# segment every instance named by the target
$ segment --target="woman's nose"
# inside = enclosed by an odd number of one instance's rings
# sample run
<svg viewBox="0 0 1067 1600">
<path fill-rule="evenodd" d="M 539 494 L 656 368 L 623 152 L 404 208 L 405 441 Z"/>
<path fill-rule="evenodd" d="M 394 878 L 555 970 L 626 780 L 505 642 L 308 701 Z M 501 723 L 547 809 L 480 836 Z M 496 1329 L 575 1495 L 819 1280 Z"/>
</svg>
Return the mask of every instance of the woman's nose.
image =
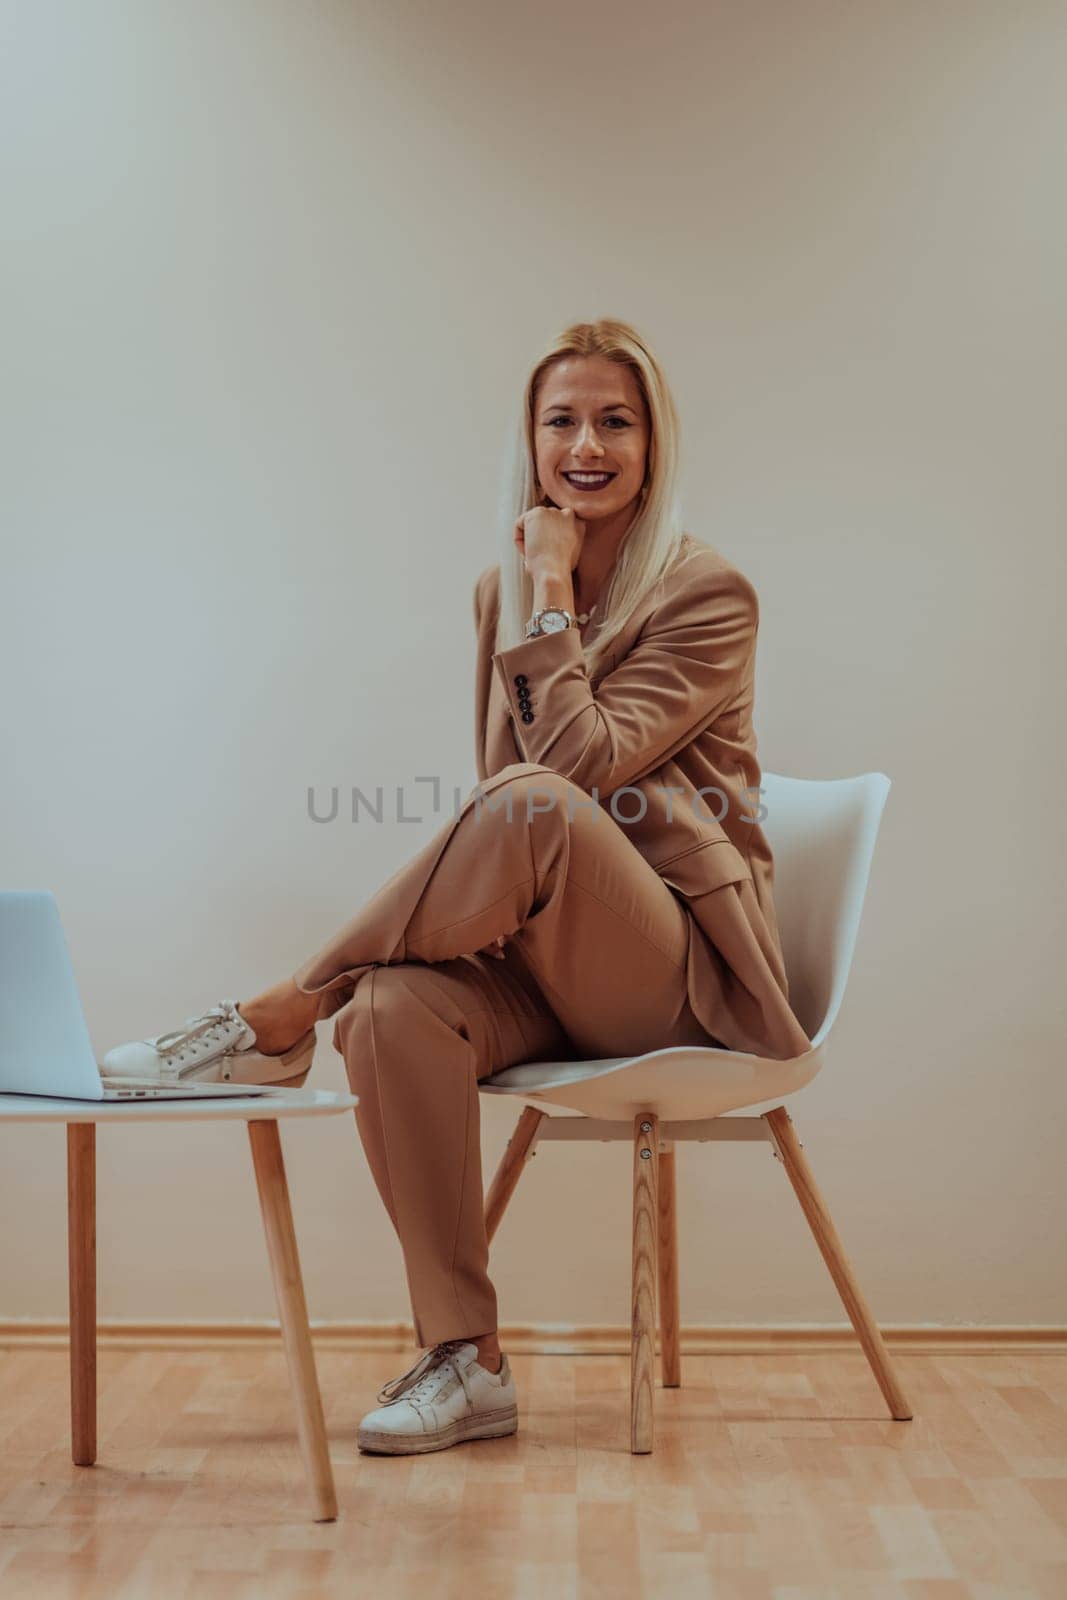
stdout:
<svg viewBox="0 0 1067 1600">
<path fill-rule="evenodd" d="M 580 430 L 579 437 L 574 451 L 580 458 L 588 455 L 599 456 L 603 454 L 603 449 L 600 445 L 592 424 L 588 424 Z"/>
</svg>

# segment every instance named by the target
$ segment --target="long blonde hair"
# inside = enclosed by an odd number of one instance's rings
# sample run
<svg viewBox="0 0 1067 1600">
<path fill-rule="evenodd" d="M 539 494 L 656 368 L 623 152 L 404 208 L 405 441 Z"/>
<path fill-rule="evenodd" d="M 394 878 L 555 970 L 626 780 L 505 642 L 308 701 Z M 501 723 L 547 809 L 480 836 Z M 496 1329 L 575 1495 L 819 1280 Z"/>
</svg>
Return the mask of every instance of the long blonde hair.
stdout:
<svg viewBox="0 0 1067 1600">
<path fill-rule="evenodd" d="M 648 407 L 650 430 L 647 470 L 636 514 L 626 534 L 612 570 L 598 599 L 590 639 L 582 647 L 587 671 L 591 676 L 606 658 L 611 643 L 636 608 L 678 557 L 684 537 L 678 489 L 679 421 L 662 367 L 631 325 L 607 318 L 568 326 L 534 364 L 522 392 L 509 473 L 503 490 L 500 517 L 500 610 L 495 649 L 506 649 L 523 640 L 525 625 L 533 610 L 533 583 L 514 540 L 515 521 L 527 511 L 543 503 L 545 496 L 537 477 L 534 441 L 534 406 L 539 384 L 551 365 L 568 356 L 600 356 L 632 369 Z"/>
</svg>

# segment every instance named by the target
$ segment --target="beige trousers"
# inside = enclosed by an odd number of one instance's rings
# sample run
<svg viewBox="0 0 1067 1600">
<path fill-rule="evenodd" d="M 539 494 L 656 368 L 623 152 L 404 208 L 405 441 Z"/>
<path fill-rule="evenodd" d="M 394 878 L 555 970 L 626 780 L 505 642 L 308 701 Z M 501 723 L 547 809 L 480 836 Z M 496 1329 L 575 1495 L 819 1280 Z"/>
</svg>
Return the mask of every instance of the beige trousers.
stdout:
<svg viewBox="0 0 1067 1600">
<path fill-rule="evenodd" d="M 373 1177 L 401 1242 L 419 1346 L 489 1333 L 497 1329 L 497 1297 L 489 1275 L 483 1196 L 478 1079 L 525 1060 L 620 1056 L 684 1043 L 715 1044 L 689 1008 L 685 979 L 691 916 L 628 838 L 625 828 L 575 784 L 544 767 L 523 763 L 506 768 L 471 793 L 461 811 L 293 976 L 302 991 L 322 993 L 319 1019 L 337 1013 L 333 1038 L 359 1102 L 355 1117 Z M 477 953 L 505 935 L 504 960 Z"/>
</svg>

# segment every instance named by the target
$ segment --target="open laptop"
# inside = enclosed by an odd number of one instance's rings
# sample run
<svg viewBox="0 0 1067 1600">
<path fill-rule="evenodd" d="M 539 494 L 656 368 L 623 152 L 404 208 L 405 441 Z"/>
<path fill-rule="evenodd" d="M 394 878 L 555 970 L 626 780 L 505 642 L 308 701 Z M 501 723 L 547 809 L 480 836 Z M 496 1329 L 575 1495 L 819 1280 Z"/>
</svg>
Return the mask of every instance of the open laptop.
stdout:
<svg viewBox="0 0 1067 1600">
<path fill-rule="evenodd" d="M 171 1085 L 128 1077 L 118 1083 L 103 1079 L 93 1052 L 55 896 L 49 891 L 0 892 L 0 1094 L 17 1094 L 89 1101 L 246 1097 L 278 1093 L 267 1086 L 214 1083 Z"/>
</svg>

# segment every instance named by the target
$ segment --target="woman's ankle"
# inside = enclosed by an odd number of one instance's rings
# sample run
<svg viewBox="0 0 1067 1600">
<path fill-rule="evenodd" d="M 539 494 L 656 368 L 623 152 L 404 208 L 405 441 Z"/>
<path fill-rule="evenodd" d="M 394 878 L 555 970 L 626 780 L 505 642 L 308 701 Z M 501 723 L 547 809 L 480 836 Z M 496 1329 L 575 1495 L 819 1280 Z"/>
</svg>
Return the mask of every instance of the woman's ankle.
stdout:
<svg viewBox="0 0 1067 1600">
<path fill-rule="evenodd" d="M 499 1343 L 499 1337 L 498 1332 L 471 1340 L 478 1348 L 478 1358 L 479 1364 L 495 1375 L 499 1372 L 502 1362 L 502 1355 Z"/>
<path fill-rule="evenodd" d="M 257 1047 L 264 1054 L 280 1054 L 297 1042 L 317 1021 L 318 997 L 303 994 L 289 979 L 249 999 L 238 1002 L 238 1010 L 256 1034 Z"/>
</svg>

